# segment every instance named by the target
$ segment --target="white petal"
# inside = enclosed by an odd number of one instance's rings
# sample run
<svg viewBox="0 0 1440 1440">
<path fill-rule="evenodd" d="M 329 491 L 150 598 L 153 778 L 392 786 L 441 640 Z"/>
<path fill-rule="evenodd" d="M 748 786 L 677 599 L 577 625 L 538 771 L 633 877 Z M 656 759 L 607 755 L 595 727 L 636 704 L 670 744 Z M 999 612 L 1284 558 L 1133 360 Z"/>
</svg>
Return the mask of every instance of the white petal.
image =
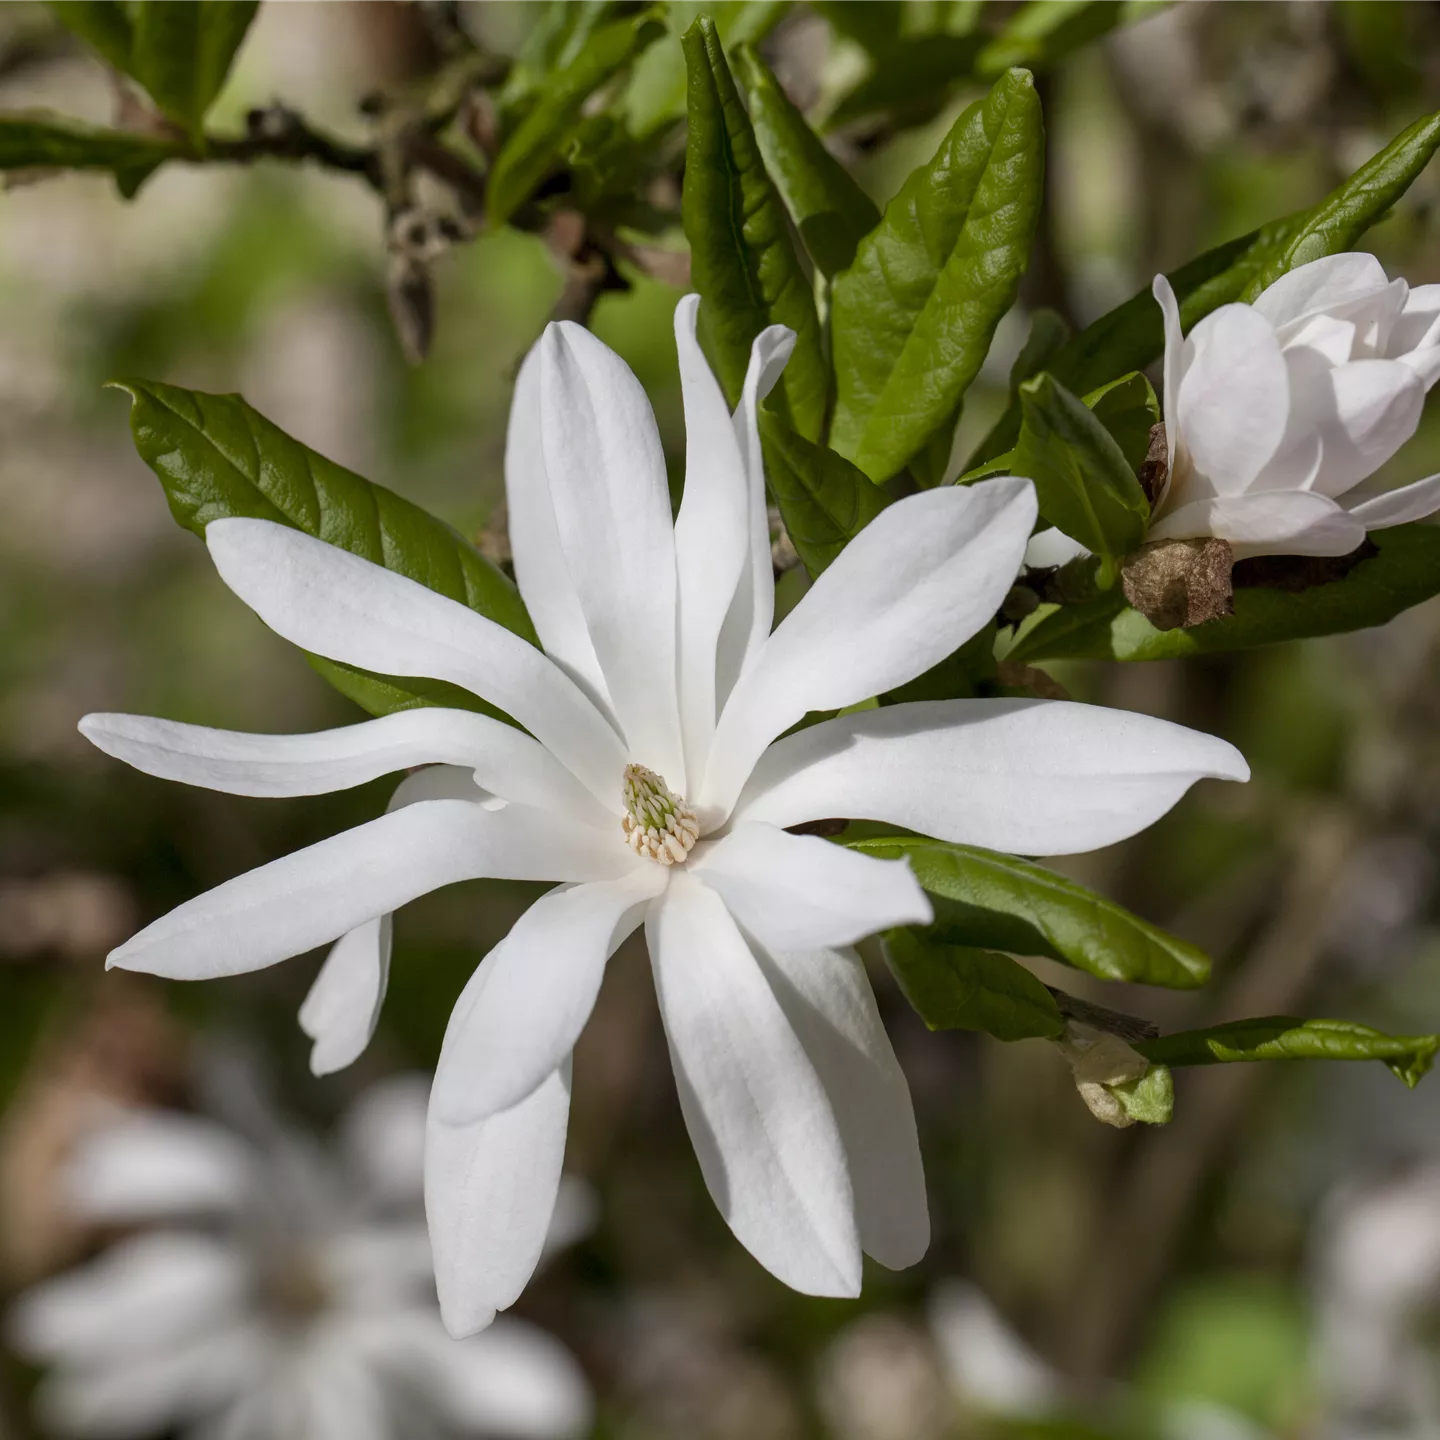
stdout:
<svg viewBox="0 0 1440 1440">
<path fill-rule="evenodd" d="M 545 1080 L 574 1046 L 594 1006 L 607 960 L 642 920 L 644 908 L 666 885 L 666 868 L 646 859 L 637 859 L 631 872 L 619 880 L 555 889 L 532 905 L 477 969 L 454 1006 L 431 1106 L 438 1121 L 459 1126 L 513 1107 Z"/>
<path fill-rule="evenodd" d="M 1195 326 L 1187 340 L 1194 355 L 1179 384 L 1176 397 L 1177 447 L 1183 448 L 1198 480 L 1217 495 L 1242 493 L 1277 450 L 1284 435 L 1289 404 L 1286 366 L 1272 325 L 1249 306 L 1231 303 L 1214 311 Z"/>
<path fill-rule="evenodd" d="M 1349 515 L 1368 530 L 1384 528 L 1423 519 L 1440 510 L 1440 473 L 1396 489 L 1365 499 L 1349 507 Z"/>
<path fill-rule="evenodd" d="M 391 1370 L 410 1387 L 416 1387 L 447 1425 L 463 1435 L 501 1435 L 516 1440 L 573 1440 L 589 1433 L 594 1406 L 590 1385 L 576 1360 L 557 1339 L 527 1322 L 509 1317 L 498 1319 L 484 1331 L 460 1341 L 450 1339 L 434 1312 L 413 1311 L 387 1320 L 377 1331 L 376 1364 Z"/>
<path fill-rule="evenodd" d="M 919 1261 L 929 1244 L 929 1221 L 924 1174 L 910 1092 L 881 1021 L 865 969 L 855 951 L 826 949 L 767 953 L 760 957 L 780 1002 L 823 1083 L 839 1125 L 849 1167 L 861 1243 L 865 1252 L 890 1269 L 903 1269 Z"/>
<path fill-rule="evenodd" d="M 1179 386 L 1187 361 L 1178 302 L 1168 278 L 1162 274 L 1156 274 L 1152 286 L 1152 293 L 1162 311 L 1165 339 L 1164 343 L 1162 400 L 1167 444 L 1167 465 L 1170 472 L 1174 471 L 1176 443 L 1179 432 L 1179 424 L 1176 407 Z"/>
<path fill-rule="evenodd" d="M 861 1257 L 843 1141 L 825 1088 L 755 958 L 718 895 L 694 878 L 681 873 L 647 914 L 646 934 L 683 1114 L 710 1194 L 737 1238 L 770 1272 L 801 1293 L 851 1297 L 860 1291 Z"/>
<path fill-rule="evenodd" d="M 779 742 L 765 755 L 735 810 L 735 820 L 763 820 L 782 827 L 838 814 L 892 824 L 945 840 L 1030 856 L 1076 853 L 1117 842 L 1163 816 L 1200 777 L 1246 780 L 1250 771 L 1237 749 L 1220 739 L 1141 714 L 1067 702 L 1035 700 L 956 700 L 898 705 L 837 718 L 805 729 Z"/>
<path fill-rule="evenodd" d="M 624 362 L 582 326 L 563 321 L 549 325 L 540 343 L 542 430 L 545 463 L 560 541 L 629 753 L 668 778 L 679 791 L 684 773 L 677 692 L 675 544 L 664 458 L 654 417 L 642 388 Z"/>
<path fill-rule="evenodd" d="M 336 1334 L 313 1337 L 305 1353 L 296 1358 L 293 1379 L 298 1412 L 293 1426 L 278 1429 L 273 1433 L 303 1436 L 307 1440 L 392 1440 L 393 1433 L 380 1378 L 357 1349 L 347 1327 Z"/>
<path fill-rule="evenodd" d="M 971 1404 L 1008 1417 L 1044 1416 L 1062 1405 L 1066 1382 L 1011 1327 L 984 1294 L 971 1283 L 950 1280 L 944 1282 L 934 1291 L 929 1306 L 930 1328 L 951 1384 L 959 1396 Z"/>
<path fill-rule="evenodd" d="M 1315 491 L 1335 498 L 1371 475 L 1414 434 L 1424 405 L 1425 387 L 1416 370 L 1396 360 L 1360 360 L 1330 371 L 1325 415 L 1320 424 L 1323 447 L 1322 465 L 1314 483 Z"/>
<path fill-rule="evenodd" d="M 740 403 L 732 419 L 747 475 L 749 549 L 745 571 L 722 629 L 717 655 L 717 698 L 722 708 L 746 663 L 758 651 L 771 631 L 774 614 L 774 579 L 764 462 L 758 427 L 759 406 L 777 383 L 795 345 L 795 333 L 786 326 L 770 325 L 753 342 Z"/>
<path fill-rule="evenodd" d="M 513 1305 L 540 1261 L 556 1199 L 564 1152 L 570 1100 L 570 1060 L 512 1110 L 463 1126 L 444 1125 L 432 1111 L 426 1131 L 425 1200 L 442 1315 L 446 1329 L 457 1338 L 482 1330 L 493 1319 L 495 1311 Z"/>
<path fill-rule="evenodd" d="M 1440 346 L 1440 283 L 1408 288 L 1402 311 L 1388 335 L 1384 355 L 1389 358 L 1399 359 L 1416 351 Z"/>
<path fill-rule="evenodd" d="M 333 1229 L 319 1246 L 316 1256 L 324 1277 L 330 1313 L 337 1314 L 362 1310 L 392 1309 L 399 1304 L 426 1299 L 433 1286 L 434 1264 L 426 1226 L 407 1219 L 369 1222 L 363 1224 L 345 1223 Z M 414 1157 L 413 1193 L 397 1198 L 408 1212 L 423 1195 L 423 1131 Z M 369 1194 L 363 1198 L 372 1205 L 379 1197 Z"/>
<path fill-rule="evenodd" d="M 34 1358 L 73 1364 L 93 1362 L 139 1350 L 163 1348 L 196 1332 L 221 1326 L 239 1312 L 247 1296 L 248 1275 L 245 1257 L 226 1243 L 201 1235 L 176 1232 L 136 1237 L 116 1243 L 98 1259 L 32 1289 L 21 1297 L 8 1316 L 8 1335 L 16 1349 Z"/>
<path fill-rule="evenodd" d="M 1284 340 L 1283 347 L 1287 360 L 1296 349 L 1310 349 L 1332 366 L 1341 365 L 1349 362 L 1355 349 L 1357 328 L 1354 322 L 1320 314 L 1301 322 L 1293 335 Z"/>
<path fill-rule="evenodd" d="M 720 895 L 731 913 L 748 934 L 770 949 L 792 950 L 849 944 L 887 927 L 909 923 L 928 924 L 933 918 L 932 907 L 907 863 L 874 859 L 814 836 L 798 836 L 764 823 L 743 823 L 717 842 L 704 845 L 686 867 Z"/>
<path fill-rule="evenodd" d="M 1338 306 L 1378 296 L 1389 284 L 1384 268 L 1374 256 L 1363 252 L 1347 252 L 1320 258 L 1291 270 L 1271 284 L 1253 301 L 1253 308 L 1276 328 L 1302 320 L 1317 312 L 1332 311 Z"/>
<path fill-rule="evenodd" d="M 1346 555 L 1363 541 L 1365 528 L 1328 497 L 1311 491 L 1262 491 L 1198 501 L 1174 511 L 1151 528 L 1148 539 L 1155 540 L 1213 536 L 1230 542 L 1236 558 L 1266 554 Z"/>
<path fill-rule="evenodd" d="M 408 806 L 244 874 L 176 908 L 109 954 L 107 965 L 175 978 L 204 979 L 262 968 L 333 940 L 367 920 L 447 884 L 471 878 L 588 880 L 615 877 L 635 858 L 608 835 L 529 807 L 510 805 L 496 811 L 462 800 L 434 800 Z"/>
<path fill-rule="evenodd" d="M 312 1073 L 324 1076 L 349 1066 L 364 1050 L 375 1032 L 387 988 L 392 946 L 392 915 L 371 918 L 339 938 L 321 968 L 299 1012 L 300 1027 L 314 1042 L 310 1059 Z M 471 770 L 437 765 L 411 773 L 397 786 L 387 808 L 390 812 L 419 801 L 433 799 L 469 799 L 484 804 Z"/>
<path fill-rule="evenodd" d="M 560 541 L 543 454 L 539 342 L 528 351 L 517 376 L 506 436 L 505 469 L 507 526 L 516 582 L 544 649 L 607 714 L 611 713 L 608 692 Z"/>
<path fill-rule="evenodd" d="M 712 826 L 727 813 L 767 744 L 810 711 L 844 708 L 907 682 L 948 656 L 992 617 L 1015 579 L 1037 512 L 1033 485 L 1026 479 L 1004 477 L 964 487 L 944 487 L 912 496 L 887 508 L 852 540 L 765 644 L 737 685 L 721 717 L 698 802 Z"/>
<path fill-rule="evenodd" d="M 352 787 L 413 766 L 439 763 L 473 770 L 478 785 L 508 800 L 587 816 L 591 824 L 602 823 L 606 813 L 567 769 L 535 739 L 511 725 L 474 712 L 427 706 L 324 732 L 299 735 L 255 735 L 124 714 L 91 714 L 80 720 L 80 732 L 104 752 L 150 775 L 233 794 L 276 797 L 321 794 Z"/>
<path fill-rule="evenodd" d="M 168 1216 L 231 1211 L 252 1197 L 258 1180 L 256 1157 L 233 1133 L 212 1122 L 177 1113 L 155 1110 L 129 1114 L 84 1137 L 65 1171 L 65 1204 L 84 1220 L 123 1225 Z"/>
<path fill-rule="evenodd" d="M 415 582 L 291 528 L 261 520 L 235 518 L 211 522 L 205 533 L 211 556 L 224 582 L 284 639 L 328 658 L 389 674 L 430 677 L 460 685 L 493 704 L 524 726 L 611 808 L 625 755 L 611 726 L 573 681 L 539 650 L 505 628 Z"/>
<path fill-rule="evenodd" d="M 350 1105 L 341 1120 L 340 1141 L 351 1171 L 357 1176 L 369 1197 L 389 1206 L 421 1198 L 426 1114 L 430 1088 L 429 1076 L 417 1073 L 401 1073 L 372 1084 Z"/>
<path fill-rule="evenodd" d="M 717 648 L 722 626 L 747 566 L 751 539 L 749 482 L 728 406 L 695 336 L 699 296 L 687 295 L 677 305 L 674 320 L 686 423 L 686 466 L 683 496 L 674 529 L 677 588 L 680 707 L 688 773 L 700 774 L 717 716 Z"/>
<path fill-rule="evenodd" d="M 228 1329 L 182 1338 L 163 1350 L 125 1357 L 123 1363 L 58 1371 L 41 1383 L 33 1403 L 47 1433 L 87 1440 L 143 1440 L 203 1416 L 236 1397 L 258 1381 L 269 1350 L 269 1339 L 257 1324 L 238 1323 Z"/>
<path fill-rule="evenodd" d="M 1084 546 L 1054 527 L 1037 532 L 1028 543 L 1024 555 L 1024 565 L 1030 569 L 1057 567 L 1066 564 L 1071 560 L 1090 553 Z"/>
<path fill-rule="evenodd" d="M 1414 372 L 1427 393 L 1440 377 L 1440 344 L 1433 344 L 1400 356 L 1398 361 Z"/>
</svg>

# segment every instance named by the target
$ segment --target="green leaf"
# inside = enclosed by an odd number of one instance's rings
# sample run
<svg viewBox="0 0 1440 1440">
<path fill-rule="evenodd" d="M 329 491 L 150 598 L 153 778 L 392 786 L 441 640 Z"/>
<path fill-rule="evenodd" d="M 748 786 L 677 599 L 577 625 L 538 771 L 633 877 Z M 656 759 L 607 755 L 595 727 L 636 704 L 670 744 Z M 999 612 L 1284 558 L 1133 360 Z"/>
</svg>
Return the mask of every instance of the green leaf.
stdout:
<svg viewBox="0 0 1440 1440">
<path fill-rule="evenodd" d="M 1376 220 L 1388 212 L 1428 165 L 1440 143 L 1440 112 L 1418 119 L 1302 218 L 1298 227 L 1281 242 L 1273 245 L 1247 286 L 1241 298 L 1251 302 L 1269 285 L 1289 271 L 1317 259 L 1351 249 Z"/>
<path fill-rule="evenodd" d="M 202 537 L 213 520 L 242 515 L 286 524 L 411 579 L 490 618 L 535 644 L 533 628 L 515 586 L 449 526 L 386 488 L 367 481 L 302 445 L 263 417 L 236 395 L 216 396 L 151 382 L 126 379 L 115 384 L 132 397 L 131 426 L 137 451 L 159 477 L 176 523 Z M 312 664 L 338 688 L 377 715 L 428 703 L 496 712 L 465 690 L 430 680 L 380 676 L 312 656 Z"/>
<path fill-rule="evenodd" d="M 65 27 L 95 49 L 113 68 L 125 73 L 130 73 L 133 32 L 127 8 L 117 0 L 51 0 L 50 8 Z"/>
<path fill-rule="evenodd" d="M 138 0 L 131 8 L 131 46 L 129 64 L 123 68 L 145 88 L 162 112 L 196 140 L 201 140 L 204 118 L 221 89 L 258 6 L 258 0 Z"/>
<path fill-rule="evenodd" d="M 1032 1038 L 1055 1038 L 1065 1033 L 1065 1024 L 1054 998 L 1042 983 L 1015 960 L 987 950 L 940 942 L 915 929 L 897 929 L 886 932 L 884 954 L 907 1000 L 931 1030 L 962 1029 L 982 1031 L 1006 1042 Z"/>
<path fill-rule="evenodd" d="M 840 163 L 824 146 L 751 47 L 743 46 L 735 54 L 737 69 L 746 91 L 751 119 L 764 162 L 817 268 L 829 279 L 852 262 L 859 241 L 880 222 L 880 211 Z"/>
<path fill-rule="evenodd" d="M 168 159 L 183 158 L 189 153 L 179 142 L 121 131 L 94 128 L 60 116 L 36 113 L 0 116 L 0 170 L 7 171 L 34 168 L 102 169 L 112 171 L 123 194 L 130 197 L 156 168 Z"/>
<path fill-rule="evenodd" d="M 848 841 L 852 848 L 886 859 L 908 859 L 921 885 L 939 900 L 932 935 L 947 942 L 1056 959 L 1103 979 L 1128 981 L 1177 988 L 1194 988 L 1209 979 L 1209 960 L 1202 951 L 1132 914 L 1101 895 L 1032 862 L 978 848 L 920 837 L 886 837 Z"/>
<path fill-rule="evenodd" d="M 685 117 L 687 76 L 685 59 L 680 36 L 702 13 L 714 20 L 722 44 L 728 49 L 762 39 L 776 25 L 790 7 L 788 0 L 677 0 L 671 0 L 667 8 L 668 33 L 637 62 L 622 103 L 631 128 L 637 136 L 646 137 Z"/>
<path fill-rule="evenodd" d="M 699 314 L 700 334 L 731 405 L 738 404 L 753 340 L 768 325 L 781 322 L 797 333 L 796 347 L 769 402 L 803 438 L 819 439 L 828 402 L 829 381 L 812 288 L 792 245 L 785 210 L 767 173 L 751 122 L 743 107 L 713 23 L 703 16 L 690 27 L 683 40 L 688 72 L 689 122 L 682 206 L 684 228 L 691 247 L 693 285 L 704 299 Z"/>
<path fill-rule="evenodd" d="M 1014 472 L 1034 480 L 1041 517 L 1081 543 L 1093 553 L 1114 559 L 1128 554 L 1142 543 L 1149 518 L 1149 505 L 1124 452 L 1097 415 L 1046 372 L 1020 386 L 1023 422 L 1013 461 Z"/>
<path fill-rule="evenodd" d="M 890 502 L 891 497 L 835 452 L 806 440 L 776 415 L 761 410 L 760 424 L 769 486 L 792 544 L 812 577 L 824 570 L 855 535 Z"/>
<path fill-rule="evenodd" d="M 1027 338 L 1012 366 L 1009 381 L 1010 397 L 1014 400 L 1022 383 L 1049 367 L 1051 360 L 1069 340 L 1073 333 L 1067 321 L 1055 310 L 1041 306 L 1032 313 Z"/>
<path fill-rule="evenodd" d="M 1135 661 L 1171 659 L 1345 632 L 1382 625 L 1401 612 L 1440 593 L 1440 529 L 1422 522 L 1373 532 L 1370 538 L 1379 553 L 1356 564 L 1343 578 L 1297 591 L 1241 586 L 1234 592 L 1234 613 L 1189 629 L 1159 631 L 1117 594 L 1062 609 L 1044 618 L 1020 640 L 1007 658 L 1030 663 L 1044 659 L 1075 658 Z"/>
<path fill-rule="evenodd" d="M 961 115 L 931 161 L 913 173 L 887 207 L 879 227 L 860 243 L 854 263 L 835 278 L 832 303 L 832 342 L 838 393 L 831 445 L 878 482 L 895 475 L 956 408 L 983 361 L 999 319 L 1012 304 L 1030 251 L 1041 197 L 1044 142 L 1039 102 L 1029 73 L 1012 70 Z"/>
<path fill-rule="evenodd" d="M 899 39 L 903 8 L 890 0 L 812 0 L 812 6 L 835 30 L 853 40 L 872 53 L 882 52 Z"/>
<path fill-rule="evenodd" d="M 838 103 L 826 120 L 826 129 L 839 128 L 861 118 L 881 112 L 892 112 L 907 124 L 919 123 L 937 113 L 958 85 L 971 77 L 984 40 L 979 34 L 941 33 L 906 36 L 873 53 L 873 65 L 868 75 Z M 893 0 L 884 0 L 890 9 L 898 9 Z"/>
<path fill-rule="evenodd" d="M 581 53 L 594 31 L 620 8 L 616 0 L 544 0 L 536 8 L 537 16 L 515 57 L 497 97 L 502 133 L 509 133 L 521 123 L 556 71 L 569 66 Z"/>
<path fill-rule="evenodd" d="M 554 168 L 587 100 L 595 91 L 665 31 L 653 11 L 644 12 L 597 27 L 575 59 L 545 82 L 533 107 L 504 144 L 488 179 L 486 199 L 487 216 L 490 227 L 498 228 L 521 206 Z"/>
<path fill-rule="evenodd" d="M 1091 392 L 1083 397 L 1084 402 L 1117 443 L 1132 474 L 1138 473 L 1148 451 L 1151 429 L 1161 420 L 1160 405 L 1152 386 L 1143 374 L 1133 373 Z"/>
<path fill-rule="evenodd" d="M 1009 67 L 1020 65 L 1037 68 L 1053 64 L 1070 53 L 1113 29 L 1125 19 L 1127 7 L 1122 0 L 1029 0 L 1010 16 L 1001 32 L 983 50 L 977 60 L 977 73 L 989 79 Z"/>
<path fill-rule="evenodd" d="M 1267 1017 L 1231 1022 L 1204 1029 L 1182 1032 L 1136 1043 L 1135 1049 L 1152 1061 L 1172 1066 L 1267 1060 L 1381 1060 L 1412 1089 L 1430 1068 L 1440 1045 L 1440 1035 L 1392 1037 L 1365 1025 L 1339 1020 Z"/>
</svg>

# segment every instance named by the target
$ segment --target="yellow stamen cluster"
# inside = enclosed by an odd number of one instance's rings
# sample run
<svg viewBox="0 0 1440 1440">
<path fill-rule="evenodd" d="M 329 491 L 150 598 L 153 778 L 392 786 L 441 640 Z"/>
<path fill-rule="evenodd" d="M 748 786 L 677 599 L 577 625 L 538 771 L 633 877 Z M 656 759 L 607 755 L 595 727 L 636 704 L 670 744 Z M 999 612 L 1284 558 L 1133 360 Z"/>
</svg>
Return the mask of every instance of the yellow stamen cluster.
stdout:
<svg viewBox="0 0 1440 1440">
<path fill-rule="evenodd" d="M 695 814 L 682 799 L 671 792 L 662 777 L 644 766 L 631 764 L 624 771 L 622 797 L 626 812 L 622 820 L 622 828 L 627 842 L 634 851 L 666 866 L 683 862 L 699 837 L 699 827 Z"/>
</svg>

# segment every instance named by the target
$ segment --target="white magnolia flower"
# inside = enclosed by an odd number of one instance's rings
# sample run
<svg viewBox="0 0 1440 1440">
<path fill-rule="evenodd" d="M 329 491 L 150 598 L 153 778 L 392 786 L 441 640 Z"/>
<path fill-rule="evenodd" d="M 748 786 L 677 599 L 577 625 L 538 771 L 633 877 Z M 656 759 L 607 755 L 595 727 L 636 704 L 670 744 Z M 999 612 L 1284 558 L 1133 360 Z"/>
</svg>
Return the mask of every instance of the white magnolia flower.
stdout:
<svg viewBox="0 0 1440 1440">
<path fill-rule="evenodd" d="M 134 1440 L 177 1431 L 189 1440 L 414 1440 L 424 1437 L 501 1436 L 519 1440 L 570 1440 L 588 1432 L 592 1407 L 588 1384 L 571 1354 L 549 1334 L 508 1316 L 478 1336 L 457 1342 L 446 1334 L 436 1305 L 420 1197 L 426 1085 L 414 1076 L 372 1087 L 347 1114 L 333 1154 L 280 1130 L 258 1145 L 210 1119 L 165 1111 L 137 1112 L 104 1126 L 80 1146 L 67 1179 L 77 1214 L 95 1224 L 142 1228 L 89 1263 L 27 1292 L 10 1312 L 10 1336 L 18 1350 L 51 1367 L 35 1398 L 48 1432 L 81 1440 Z M 569 1192 L 558 1213 L 556 1240 L 572 1239 L 585 1197 Z"/>
<path fill-rule="evenodd" d="M 1353 493 L 1416 431 L 1426 393 L 1440 375 L 1440 284 L 1410 288 L 1402 278 L 1390 282 L 1375 257 L 1359 252 L 1329 256 L 1291 270 L 1249 304 L 1226 304 L 1203 319 L 1182 339 L 1178 301 L 1163 274 L 1153 284 L 1165 320 L 1164 399 L 1170 478 L 1153 513 L 1149 540 L 1212 536 L 1230 541 L 1237 556 L 1265 554 L 1343 555 L 1355 549 L 1369 531 L 1423 518 L 1440 508 L 1440 474 L 1382 494 Z"/>
<path fill-rule="evenodd" d="M 807 713 L 841 711 L 910 680 L 950 654 L 994 614 L 1014 578 L 1036 511 L 1031 483 L 1013 478 L 919 494 L 889 507 L 849 545 L 771 635 L 774 596 L 756 409 L 787 358 L 794 336 L 775 326 L 756 339 L 741 405 L 733 419 L 696 342 L 694 296 L 675 312 L 688 437 L 685 497 L 673 522 L 660 436 L 642 389 L 622 362 L 582 327 L 552 324 L 518 375 L 505 463 L 515 573 L 544 649 L 407 579 L 281 525 L 239 518 L 211 523 L 205 537 L 222 578 L 284 638 L 338 662 L 459 683 L 512 716 L 524 730 L 468 711 L 421 708 L 320 735 L 249 736 L 127 716 L 88 716 L 81 728 L 98 746 L 150 773 L 248 795 L 328 792 L 424 763 L 398 790 L 390 814 L 222 885 L 159 920 L 110 955 L 109 964 L 185 979 L 250 971 L 340 937 L 301 1016 L 326 1064 L 364 1046 L 385 984 L 391 910 L 422 893 L 471 876 L 560 881 L 487 957 L 455 1006 L 433 1090 L 426 1198 L 445 1320 L 457 1334 L 479 1328 L 520 1294 L 540 1252 L 565 1149 L 572 1051 L 616 946 L 643 923 L 685 1119 L 710 1191 L 737 1237 L 779 1278 L 806 1293 L 857 1294 L 863 1250 L 893 1268 L 914 1263 L 929 1243 L 924 1184 L 910 1101 L 853 942 L 890 925 L 928 920 L 932 909 L 909 870 L 785 828 L 836 816 L 880 821 L 933 836 L 1028 854 L 1068 853 L 1112 843 L 1152 823 L 1200 776 L 1245 778 L 1245 762 L 1229 744 L 1144 716 L 1061 702 L 962 700 L 872 708 L 795 730 Z"/>
</svg>

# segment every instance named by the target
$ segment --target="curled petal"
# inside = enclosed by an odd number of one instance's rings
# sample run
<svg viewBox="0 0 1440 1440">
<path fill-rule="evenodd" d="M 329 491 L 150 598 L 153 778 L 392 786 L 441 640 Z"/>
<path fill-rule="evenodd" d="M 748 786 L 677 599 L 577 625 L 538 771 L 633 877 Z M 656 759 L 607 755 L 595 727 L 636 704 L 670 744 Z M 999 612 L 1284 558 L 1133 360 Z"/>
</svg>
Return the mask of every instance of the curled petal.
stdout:
<svg viewBox="0 0 1440 1440">
<path fill-rule="evenodd" d="M 1356 548 L 1364 539 L 1364 526 L 1330 498 L 1312 491 L 1266 491 L 1201 500 L 1177 509 L 1150 528 L 1150 540 L 1177 539 L 1211 536 L 1229 541 L 1236 558 L 1267 554 L 1342 555 Z"/>
<path fill-rule="evenodd" d="M 1367 530 L 1380 529 L 1424 519 L 1440 510 L 1440 473 L 1387 492 L 1363 500 L 1348 507 L 1350 516 Z"/>
</svg>

